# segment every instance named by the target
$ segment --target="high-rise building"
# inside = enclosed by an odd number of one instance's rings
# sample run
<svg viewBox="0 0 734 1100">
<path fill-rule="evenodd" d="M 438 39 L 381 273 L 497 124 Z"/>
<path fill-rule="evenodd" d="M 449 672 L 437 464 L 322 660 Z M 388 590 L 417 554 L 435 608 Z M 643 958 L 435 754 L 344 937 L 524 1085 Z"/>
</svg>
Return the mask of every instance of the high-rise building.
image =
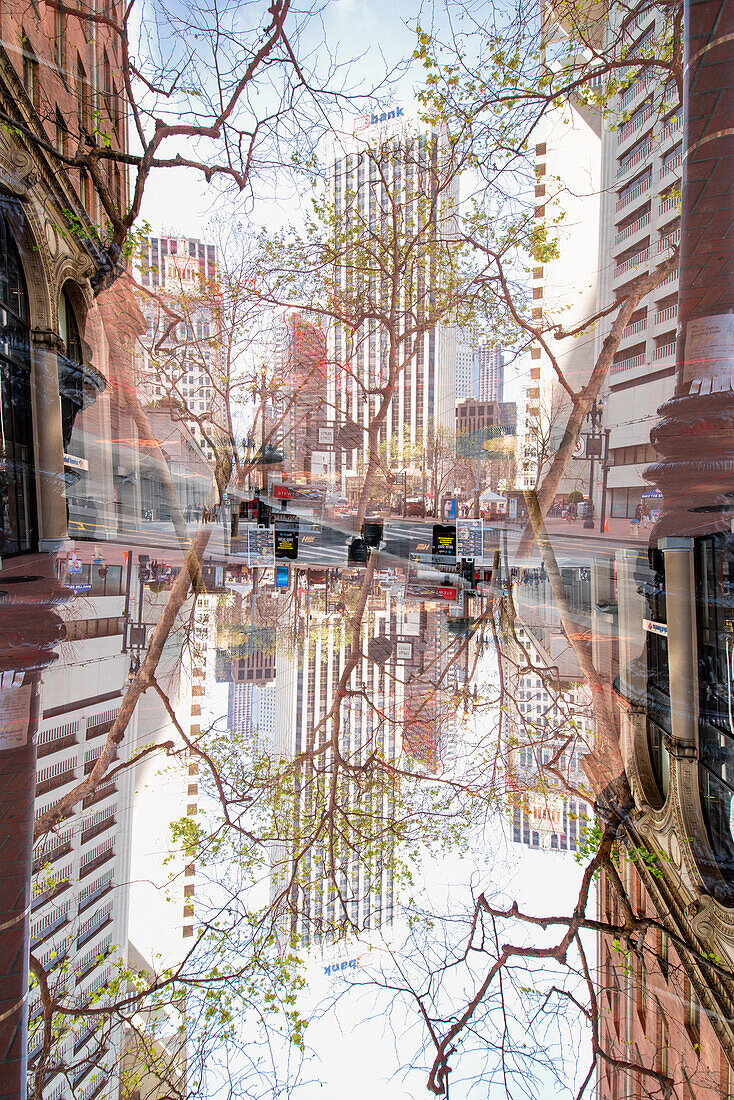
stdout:
<svg viewBox="0 0 734 1100">
<path fill-rule="evenodd" d="M 457 342 L 456 362 L 455 401 L 458 403 L 467 398 L 478 397 L 477 351 L 475 347 Z"/>
<path fill-rule="evenodd" d="M 625 115 L 625 122 L 613 128 L 605 123 L 601 136 L 602 160 L 598 306 L 601 310 L 623 295 L 632 279 L 663 261 L 680 238 L 680 193 L 682 154 L 681 111 L 675 89 L 660 89 L 652 69 L 647 69 L 625 90 L 615 97 L 609 118 Z M 658 407 L 673 395 L 675 377 L 678 275 L 677 267 L 639 304 L 626 327 L 605 383 L 603 425 L 609 429 L 609 515 L 632 517 L 649 485 L 642 478 L 644 468 L 658 459 L 649 439 Z M 642 49 L 654 36 L 664 16 L 653 8 L 630 23 L 626 36 L 631 50 Z M 609 321 L 599 328 L 597 350 L 608 331 Z M 616 34 L 616 16 L 611 12 L 610 35 Z"/>
<path fill-rule="evenodd" d="M 332 765 L 331 749 L 312 762 L 308 757 L 309 750 L 324 741 L 339 678 L 351 653 L 351 627 L 343 616 L 312 612 L 304 616 L 295 649 L 283 646 L 278 649 L 274 750 L 290 760 L 304 754 L 295 786 L 291 842 L 281 841 L 273 849 L 271 887 L 283 936 L 302 946 L 328 944 L 334 930 L 346 921 L 364 932 L 392 924 L 394 912 L 393 862 L 390 850 L 374 838 L 389 836 L 389 823 L 397 807 L 387 788 L 370 790 L 368 794 L 346 776 L 339 793 L 340 811 L 351 824 L 338 827 L 362 835 L 361 845 L 330 844 L 328 831 L 319 825 L 324 807 L 324 775 Z M 382 599 L 382 610 L 366 611 L 363 623 L 364 653 L 353 672 L 354 682 L 367 685 L 369 704 L 358 694 L 346 696 L 340 710 L 340 752 L 345 759 L 358 763 L 376 751 L 391 761 L 400 754 L 402 743 L 403 681 L 407 674 L 392 654 L 383 664 L 368 659 L 371 643 L 390 635 L 390 610 L 387 599 Z M 311 835 L 314 842 L 304 846 L 303 840 Z M 372 852 L 365 856 L 356 847 Z"/>
<path fill-rule="evenodd" d="M 526 659 L 512 667 L 508 680 L 508 709 L 507 787 L 513 809 L 513 841 L 538 849 L 575 852 L 585 824 L 592 816 L 591 805 L 572 791 L 585 783 L 581 760 L 592 742 L 590 694 L 585 686 L 563 680 L 537 636 L 542 631 L 529 625 L 518 628 L 518 639 L 531 659 L 533 667 L 520 670 Z"/>
<path fill-rule="evenodd" d="M 228 702 L 227 725 L 228 731 L 234 736 L 254 737 L 254 743 L 258 752 L 268 753 L 274 744 L 276 721 L 277 690 L 274 682 L 259 684 L 253 682 L 231 681 L 228 688 Z"/>
<path fill-rule="evenodd" d="M 434 306 L 439 290 L 431 285 L 440 252 L 453 238 L 457 189 L 444 130 L 424 125 L 414 109 L 400 107 L 352 119 L 333 135 L 331 193 L 338 225 L 345 230 L 344 251 L 334 268 L 338 292 L 350 297 L 362 279 L 365 295 L 378 304 L 371 312 L 390 316 L 390 294 L 395 301 L 392 350 L 388 325 L 369 318 L 355 328 L 337 322 L 330 336 L 330 355 L 335 371 L 332 403 L 337 423 L 364 429 L 379 408 L 379 387 L 387 381 L 389 369 L 397 367 L 393 396 L 379 436 L 400 461 L 405 448 L 422 444 L 437 425 L 453 431 L 456 369 L 456 328 L 445 315 L 421 332 L 422 318 Z M 404 249 L 415 226 L 416 211 L 425 201 L 433 204 L 429 228 L 418 233 L 403 271 L 390 268 L 389 248 L 375 264 L 365 243 L 380 220 L 386 237 L 392 232 L 397 246 Z M 359 466 L 367 450 L 367 438 L 357 431 L 357 444 L 344 449 L 344 483 L 357 478 Z M 385 217 L 389 206 L 394 217 Z"/>
<path fill-rule="evenodd" d="M 502 350 L 498 345 L 492 346 L 484 344 L 479 346 L 476 350 L 477 396 L 480 401 L 494 401 L 502 404 L 504 391 L 504 359 Z"/>
<path fill-rule="evenodd" d="M 535 135 L 535 224 L 552 232 L 558 243 L 558 254 L 533 267 L 531 322 L 546 334 L 558 323 L 570 331 L 596 313 L 598 289 L 601 152 L 601 122 L 598 111 L 570 102 L 548 113 Z M 531 489 L 547 470 L 563 436 L 571 409 L 570 401 L 541 343 L 532 346 L 529 377 L 523 388 L 524 415 L 520 418 L 518 453 L 521 487 Z M 594 361 L 596 335 L 595 331 L 551 341 L 556 365 L 572 389 L 577 390 L 588 380 Z M 588 484 L 588 462 L 575 456 L 569 462 L 557 491 L 566 493 Z"/>
<path fill-rule="evenodd" d="M 208 439 L 224 432 L 226 421 L 224 414 L 228 386 L 222 372 L 221 319 L 214 282 L 216 275 L 216 247 L 192 237 L 148 237 L 142 242 L 139 263 L 140 281 L 152 293 L 140 295 L 140 307 L 145 319 L 146 330 L 137 347 L 140 399 L 150 404 L 184 410 L 187 422 L 205 453 L 211 458 L 213 453 Z"/>
</svg>

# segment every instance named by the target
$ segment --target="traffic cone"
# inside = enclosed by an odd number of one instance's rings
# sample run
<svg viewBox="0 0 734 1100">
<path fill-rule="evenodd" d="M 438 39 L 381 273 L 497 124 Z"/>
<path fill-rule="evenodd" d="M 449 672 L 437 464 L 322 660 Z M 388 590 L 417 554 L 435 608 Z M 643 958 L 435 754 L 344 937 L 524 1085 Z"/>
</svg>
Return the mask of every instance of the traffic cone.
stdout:
<svg viewBox="0 0 734 1100">
<path fill-rule="evenodd" d="M 607 532 L 609 531 L 609 522 L 608 517 L 605 517 L 604 531 Z"/>
</svg>

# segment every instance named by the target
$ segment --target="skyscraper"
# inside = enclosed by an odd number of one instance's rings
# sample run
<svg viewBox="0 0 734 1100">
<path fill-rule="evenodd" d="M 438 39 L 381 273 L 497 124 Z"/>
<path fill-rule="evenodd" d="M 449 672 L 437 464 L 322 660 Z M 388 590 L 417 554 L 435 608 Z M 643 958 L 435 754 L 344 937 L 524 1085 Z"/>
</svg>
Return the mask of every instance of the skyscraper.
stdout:
<svg viewBox="0 0 734 1100">
<path fill-rule="evenodd" d="M 368 770 L 363 784 L 341 774 L 339 792 L 340 820 L 333 846 L 325 823 L 328 819 L 328 778 L 334 765 L 331 748 L 311 760 L 309 752 L 326 740 L 334 718 L 329 716 L 339 681 L 351 653 L 351 629 L 343 616 L 304 614 L 295 650 L 281 644 L 278 653 L 273 751 L 287 759 L 302 758 L 294 786 L 290 837 L 273 844 L 271 890 L 283 936 L 303 947 L 328 944 L 338 926 L 346 922 L 365 932 L 392 924 L 394 903 L 394 860 L 389 836 L 397 810 L 394 787 L 370 780 Z M 400 754 L 402 743 L 405 669 L 391 656 L 380 666 L 367 657 L 371 643 L 390 634 L 390 609 L 385 600 L 381 609 L 364 613 L 364 652 L 354 671 L 354 682 L 369 684 L 369 706 L 358 693 L 347 695 L 340 712 L 339 752 L 351 764 L 362 763 L 375 751 L 392 761 Z"/>
<path fill-rule="evenodd" d="M 477 348 L 459 342 L 456 352 L 456 368 L 455 399 L 457 403 L 467 398 L 478 396 L 477 360 Z"/>
<path fill-rule="evenodd" d="M 338 423 L 366 428 L 380 406 L 379 390 L 394 372 L 393 397 L 379 431 L 380 441 L 390 446 L 399 461 L 408 447 L 421 444 L 439 424 L 453 431 L 456 345 L 456 330 L 438 304 L 447 289 L 440 272 L 453 235 L 456 190 L 445 131 L 424 125 L 410 108 L 397 108 L 350 119 L 333 135 L 331 189 L 335 218 L 344 243 L 335 263 L 335 289 L 349 317 L 365 312 L 364 320 L 355 327 L 338 321 L 331 334 L 330 358 L 334 361 L 333 405 Z M 366 433 L 361 445 L 345 450 L 344 479 L 356 478 L 359 464 L 367 449 Z M 381 241 L 377 250 L 368 246 L 379 223 Z"/>
<path fill-rule="evenodd" d="M 502 349 L 497 345 L 492 346 L 485 344 L 480 346 L 476 349 L 477 375 L 477 396 L 480 401 L 495 401 L 502 404 L 504 385 L 504 360 Z"/>
<path fill-rule="evenodd" d="M 146 323 L 146 333 L 138 345 L 139 388 L 142 399 L 152 404 L 177 406 L 186 410 L 191 428 L 205 453 L 211 458 L 213 453 L 206 438 L 223 430 L 226 383 L 222 373 L 220 318 L 213 282 L 216 272 L 216 247 L 196 239 L 183 237 L 149 237 L 143 241 L 139 263 L 140 282 L 151 291 L 151 295 L 141 295 L 140 304 Z"/>
</svg>

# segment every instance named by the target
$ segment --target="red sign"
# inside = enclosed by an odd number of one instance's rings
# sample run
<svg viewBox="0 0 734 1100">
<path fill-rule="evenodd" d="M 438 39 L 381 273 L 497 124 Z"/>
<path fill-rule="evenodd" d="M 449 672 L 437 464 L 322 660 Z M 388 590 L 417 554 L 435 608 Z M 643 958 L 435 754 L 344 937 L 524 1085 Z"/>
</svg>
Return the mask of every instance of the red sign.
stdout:
<svg viewBox="0 0 734 1100">
<path fill-rule="evenodd" d="M 290 487 L 283 485 L 274 485 L 274 497 L 277 499 L 290 499 L 291 495 Z"/>
<path fill-rule="evenodd" d="M 457 592 L 455 587 L 444 587 L 438 587 L 437 592 L 443 599 L 451 601 L 456 600 Z"/>
</svg>

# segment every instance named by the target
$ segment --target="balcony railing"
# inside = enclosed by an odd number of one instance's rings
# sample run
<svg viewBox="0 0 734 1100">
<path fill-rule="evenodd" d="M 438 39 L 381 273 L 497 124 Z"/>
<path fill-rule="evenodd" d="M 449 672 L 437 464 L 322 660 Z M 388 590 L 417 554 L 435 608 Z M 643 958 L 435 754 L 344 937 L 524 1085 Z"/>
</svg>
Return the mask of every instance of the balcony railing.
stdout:
<svg viewBox="0 0 734 1100">
<path fill-rule="evenodd" d="M 75 768 L 73 762 L 66 762 L 60 765 L 54 774 L 43 774 L 51 769 L 45 769 L 39 773 L 39 779 L 36 786 L 36 797 L 50 792 L 73 781 L 76 777 Z"/>
<path fill-rule="evenodd" d="M 622 335 L 623 339 L 630 336 L 638 334 L 646 330 L 647 322 L 647 317 L 644 317 L 628 324 L 625 328 Z"/>
<path fill-rule="evenodd" d="M 678 209 L 680 206 L 680 198 L 676 196 L 669 196 L 660 200 L 659 209 L 659 214 L 664 214 L 672 210 Z"/>
<path fill-rule="evenodd" d="M 654 320 L 655 325 L 657 325 L 675 319 L 677 312 L 677 305 L 671 305 L 660 310 L 656 313 Z"/>
<path fill-rule="evenodd" d="M 627 259 L 616 265 L 615 272 L 615 277 L 619 276 L 648 261 L 650 253 L 649 247 L 635 254 Z"/>
<path fill-rule="evenodd" d="M 648 159 L 651 156 L 653 147 L 651 140 L 618 165 L 617 179 L 621 178 L 629 172 L 632 168 Z"/>
<path fill-rule="evenodd" d="M 682 152 L 678 152 L 661 166 L 660 173 L 660 177 L 661 177 L 679 168 L 682 162 Z"/>
<path fill-rule="evenodd" d="M 663 128 L 661 132 L 661 140 L 665 141 L 671 136 L 678 133 L 681 127 L 681 122 L 679 117 L 676 117 L 668 122 Z"/>
<path fill-rule="evenodd" d="M 653 357 L 655 361 L 663 360 L 675 355 L 676 349 L 676 341 L 674 340 L 663 345 L 656 347 L 654 353 Z"/>
<path fill-rule="evenodd" d="M 652 116 L 654 108 L 651 102 L 620 127 L 618 134 L 618 145 L 622 144 L 646 122 Z"/>
<path fill-rule="evenodd" d="M 659 253 L 666 251 L 679 243 L 681 234 L 680 227 L 660 239 L 657 243 L 656 250 Z"/>
<path fill-rule="evenodd" d="M 622 95 L 620 101 L 620 106 L 624 109 L 645 90 L 653 79 L 653 73 L 648 70 L 633 83 Z"/>
<path fill-rule="evenodd" d="M 649 224 L 650 220 L 650 214 L 649 212 L 644 215 L 617 232 L 615 239 L 615 244 L 618 244 L 628 239 L 634 235 Z"/>
<path fill-rule="evenodd" d="M 116 784 L 112 782 L 96 789 L 90 795 L 83 799 L 83 808 L 86 809 L 94 805 L 115 793 L 117 790 Z"/>
<path fill-rule="evenodd" d="M 636 184 L 628 190 L 622 193 L 619 198 L 616 205 L 616 210 L 618 211 L 649 190 L 652 183 L 652 178 L 648 175 L 645 179 Z"/>
<path fill-rule="evenodd" d="M 645 353 L 638 353 L 638 354 L 614 363 L 611 368 L 610 373 L 618 373 L 634 369 L 641 366 L 645 363 Z"/>
</svg>

